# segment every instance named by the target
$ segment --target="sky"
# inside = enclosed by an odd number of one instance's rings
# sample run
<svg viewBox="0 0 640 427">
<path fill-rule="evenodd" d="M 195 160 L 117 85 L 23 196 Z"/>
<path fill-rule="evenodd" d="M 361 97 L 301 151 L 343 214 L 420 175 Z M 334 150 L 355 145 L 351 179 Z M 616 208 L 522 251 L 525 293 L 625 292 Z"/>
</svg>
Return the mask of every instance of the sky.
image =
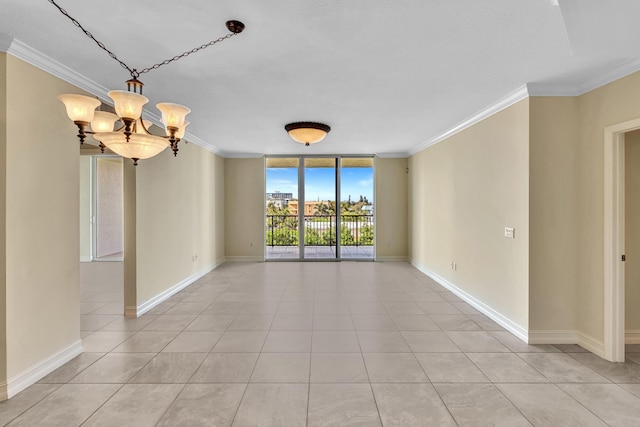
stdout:
<svg viewBox="0 0 640 427">
<path fill-rule="evenodd" d="M 366 198 L 373 203 L 373 168 L 341 168 L 341 199 L 347 201 L 350 194 L 353 201 L 358 202 L 360 195 Z M 335 200 L 335 170 L 331 168 L 310 168 L 305 170 L 305 200 Z M 298 186 L 297 182 L 298 172 L 297 168 L 267 168 L 266 175 L 266 192 L 270 193 L 278 191 L 285 193 L 293 193 L 293 197 L 297 198 Z"/>
</svg>

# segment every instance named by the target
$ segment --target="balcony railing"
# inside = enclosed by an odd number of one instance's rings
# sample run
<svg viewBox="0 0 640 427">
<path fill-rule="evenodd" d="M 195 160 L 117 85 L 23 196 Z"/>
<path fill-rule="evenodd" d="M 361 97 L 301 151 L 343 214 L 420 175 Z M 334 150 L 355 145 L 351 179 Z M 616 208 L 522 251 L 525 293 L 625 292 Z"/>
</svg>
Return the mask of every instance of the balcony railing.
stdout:
<svg viewBox="0 0 640 427">
<path fill-rule="evenodd" d="M 372 215 L 341 215 L 340 230 L 337 234 L 337 217 L 333 215 L 304 215 L 304 230 L 305 246 L 335 246 L 339 237 L 341 246 L 373 246 L 374 238 L 374 220 Z M 266 245 L 271 247 L 278 246 L 297 246 L 299 242 L 298 229 L 298 215 L 266 215 L 267 230 L 266 235 Z"/>
</svg>

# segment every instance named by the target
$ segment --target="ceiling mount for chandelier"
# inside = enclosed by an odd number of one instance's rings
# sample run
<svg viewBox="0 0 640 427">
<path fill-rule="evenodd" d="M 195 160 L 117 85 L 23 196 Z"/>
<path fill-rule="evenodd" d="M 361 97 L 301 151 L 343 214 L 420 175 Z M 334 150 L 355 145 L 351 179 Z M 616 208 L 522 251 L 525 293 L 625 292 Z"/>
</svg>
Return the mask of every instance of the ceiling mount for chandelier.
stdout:
<svg viewBox="0 0 640 427">
<path fill-rule="evenodd" d="M 68 18 L 112 58 L 128 71 L 132 78 L 127 81 L 127 90 L 113 90 L 107 93 L 114 103 L 115 114 L 104 111 L 95 111 L 102 104 L 99 100 L 88 96 L 73 94 L 60 95 L 59 99 L 64 103 L 69 118 L 75 123 L 79 130 L 78 137 L 82 145 L 90 133 L 98 141 L 102 152 L 107 148 L 124 157 L 133 159 L 135 166 L 139 160 L 155 156 L 170 146 L 175 156 L 178 151 L 178 143 L 184 136 L 187 125 L 186 116 L 191 110 L 187 107 L 179 104 L 163 102 L 155 105 L 161 112 L 166 136 L 153 135 L 148 130 L 152 122 L 142 119 L 143 106 L 149 101 L 142 93 L 143 83 L 137 79 L 140 75 L 183 58 L 241 33 L 246 26 L 241 22 L 234 20 L 226 21 L 226 27 L 231 33 L 149 67 L 139 70 L 130 67 L 109 50 L 78 22 L 53 0 L 49 0 L 62 14 Z M 119 121 L 122 125 L 114 131 L 115 125 Z"/>
</svg>

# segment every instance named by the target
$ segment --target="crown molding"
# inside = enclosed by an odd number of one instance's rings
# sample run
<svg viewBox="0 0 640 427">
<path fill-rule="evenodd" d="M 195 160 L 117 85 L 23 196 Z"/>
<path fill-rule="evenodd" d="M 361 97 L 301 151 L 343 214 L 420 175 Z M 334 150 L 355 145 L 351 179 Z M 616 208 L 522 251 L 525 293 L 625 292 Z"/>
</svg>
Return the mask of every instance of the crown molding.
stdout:
<svg viewBox="0 0 640 427">
<path fill-rule="evenodd" d="M 34 49 L 22 42 L 0 33 L 0 51 L 4 51 L 23 61 L 79 88 L 97 97 L 105 104 L 113 106 L 113 102 L 108 96 L 108 89 L 74 70 Z M 183 139 L 215 154 L 220 154 L 220 150 L 188 131 Z M 162 123 L 161 116 L 148 110 L 143 110 L 143 118 L 150 121 L 161 128 L 165 128 Z"/>
<path fill-rule="evenodd" d="M 540 83 L 531 83 L 527 85 L 530 96 L 579 96 L 613 82 L 636 72 L 640 70 L 640 59 L 628 59 L 621 64 L 588 80 L 575 85 L 569 85 L 565 86 L 559 85 Z"/>
<path fill-rule="evenodd" d="M 220 155 L 225 158 L 261 158 L 265 156 L 267 154 L 257 153 L 238 153 L 226 152 L 222 152 L 218 155 Z M 297 155 L 292 155 L 295 156 Z"/>
<path fill-rule="evenodd" d="M 493 115 L 530 96 L 526 84 L 495 102 L 463 121 L 446 131 L 420 144 L 409 151 L 408 155 L 414 155 L 421 151 L 442 141 L 468 128 Z"/>
<path fill-rule="evenodd" d="M 409 153 L 405 152 L 396 152 L 394 153 L 378 153 L 374 156 L 381 158 L 407 158 Z"/>
</svg>

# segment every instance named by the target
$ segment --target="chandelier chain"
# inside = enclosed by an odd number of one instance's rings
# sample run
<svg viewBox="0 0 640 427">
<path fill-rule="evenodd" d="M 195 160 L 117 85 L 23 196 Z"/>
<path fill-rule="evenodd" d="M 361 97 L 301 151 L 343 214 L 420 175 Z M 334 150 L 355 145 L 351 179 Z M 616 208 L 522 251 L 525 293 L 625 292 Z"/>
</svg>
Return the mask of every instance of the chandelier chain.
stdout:
<svg viewBox="0 0 640 427">
<path fill-rule="evenodd" d="M 133 78 L 137 78 L 142 74 L 147 73 L 152 70 L 157 69 L 162 66 L 181 59 L 199 51 L 237 35 L 238 33 L 233 32 L 195 48 L 187 51 L 149 67 L 144 68 L 140 71 L 131 68 L 121 60 L 101 42 L 98 40 L 64 9 L 53 0 L 47 0 L 52 4 L 77 27 L 81 29 L 87 37 L 91 39 L 112 58 L 118 62 L 122 67 L 128 71 Z"/>
</svg>

